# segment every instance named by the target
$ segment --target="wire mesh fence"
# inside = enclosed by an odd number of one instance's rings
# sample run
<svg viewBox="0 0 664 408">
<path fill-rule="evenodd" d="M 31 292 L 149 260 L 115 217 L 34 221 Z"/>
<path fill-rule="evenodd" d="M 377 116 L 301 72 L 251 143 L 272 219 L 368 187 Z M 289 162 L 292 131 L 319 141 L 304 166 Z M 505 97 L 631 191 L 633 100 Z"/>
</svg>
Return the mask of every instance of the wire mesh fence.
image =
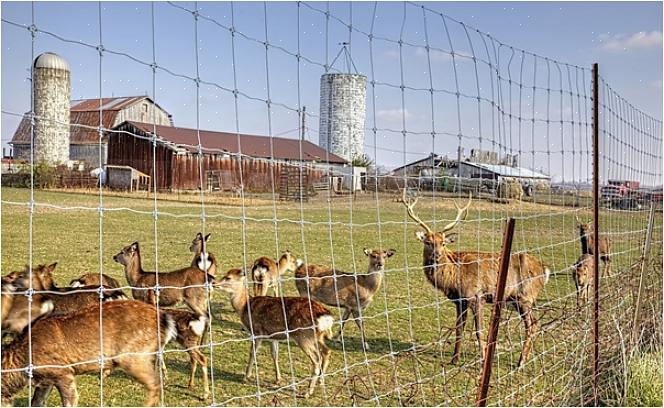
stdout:
<svg viewBox="0 0 664 408">
<path fill-rule="evenodd" d="M 500 321 L 487 403 L 491 406 L 625 404 L 627 367 L 630 355 L 660 349 L 662 340 L 662 137 L 661 122 L 618 94 L 603 77 L 593 84 L 591 70 L 512 46 L 424 4 L 406 2 L 397 4 L 261 3 L 149 3 L 135 44 L 116 39 L 117 15 L 104 3 L 95 3 L 89 36 L 81 39 L 52 29 L 33 3 L 28 21 L 3 17 L 2 28 L 22 33 L 32 49 L 28 60 L 14 62 L 31 69 L 26 91 L 33 95 L 26 113 L 2 108 L 3 117 L 26 121 L 28 189 L 6 189 L 3 198 L 3 333 L 15 331 L 15 339 L 3 341 L 2 397 L 21 405 L 60 401 L 50 390 L 54 384 L 64 399 L 86 405 L 434 405 L 475 405 L 491 308 L 494 298 L 504 222 L 514 217 L 516 227 L 505 291 L 508 305 Z M 35 88 L 40 48 L 71 55 L 86 55 L 84 70 L 96 70 L 91 111 L 98 119 L 88 123 L 66 122 L 42 106 Z M 91 190 L 40 189 L 38 181 L 46 167 L 44 127 L 62 126 L 94 133 L 92 163 L 100 182 Z M 126 113 L 110 125 L 105 115 L 116 110 L 107 97 L 113 90 L 109 72 L 120 69 L 150 88 L 142 117 Z M 345 75 L 366 84 L 339 101 L 315 92 L 326 75 Z M 127 193 L 110 189 L 111 174 L 105 164 L 128 169 L 125 177 L 151 181 L 147 192 Z M 593 221 L 600 229 L 599 331 L 593 331 Z M 164 104 L 182 97 L 185 128 L 157 122 Z M 593 125 L 599 131 L 599 219 L 593 220 Z M 90 287 L 61 288 L 86 272 L 99 280 Z M 255 281 L 270 286 L 269 297 L 253 297 Z M 593 85 L 599 90 L 599 121 L 593 124 Z M 592 370 L 595 333 L 599 342 L 599 370 Z M 99 288 L 105 276 L 117 279 L 118 288 Z M 144 310 L 122 297 L 139 299 L 156 306 Z M 196 363 L 204 366 L 205 383 L 195 374 Z M 177 40 L 164 44 L 163 32 L 172 31 Z M 108 374 L 116 366 L 129 375 Z M 369 159 L 347 154 L 363 150 Z"/>
</svg>

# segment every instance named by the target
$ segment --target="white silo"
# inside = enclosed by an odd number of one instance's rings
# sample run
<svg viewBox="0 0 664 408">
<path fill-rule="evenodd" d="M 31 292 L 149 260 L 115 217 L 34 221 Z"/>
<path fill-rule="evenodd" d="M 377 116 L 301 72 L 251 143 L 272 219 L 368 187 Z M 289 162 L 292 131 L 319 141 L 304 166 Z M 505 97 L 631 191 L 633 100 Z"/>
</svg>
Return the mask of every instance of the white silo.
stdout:
<svg viewBox="0 0 664 408">
<path fill-rule="evenodd" d="M 321 76 L 320 85 L 320 111 L 319 134 L 319 145 L 331 153 L 340 156 L 349 161 L 358 156 L 363 154 L 364 150 L 366 103 L 366 77 L 360 74 L 340 73 L 329 73 Z"/>
<path fill-rule="evenodd" d="M 45 162 L 53 165 L 58 164 L 65 164 L 69 161 L 70 137 L 70 99 L 71 93 L 70 70 L 66 60 L 54 53 L 47 52 L 40 55 L 35 59 L 33 69 L 33 90 L 35 121 L 34 134 L 35 162 Z"/>
</svg>

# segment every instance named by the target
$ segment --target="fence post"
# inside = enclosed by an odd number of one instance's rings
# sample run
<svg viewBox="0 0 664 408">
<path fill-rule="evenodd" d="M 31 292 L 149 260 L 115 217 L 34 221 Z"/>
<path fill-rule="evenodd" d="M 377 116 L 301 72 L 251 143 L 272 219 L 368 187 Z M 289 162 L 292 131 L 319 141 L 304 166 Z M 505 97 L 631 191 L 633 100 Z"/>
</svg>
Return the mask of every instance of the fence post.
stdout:
<svg viewBox="0 0 664 408">
<path fill-rule="evenodd" d="M 638 289 L 636 298 L 634 316 L 632 322 L 633 326 L 629 343 L 633 348 L 635 344 L 638 326 L 638 321 L 640 316 L 641 298 L 643 283 L 643 279 L 646 262 L 649 256 L 651 246 L 652 232 L 654 226 L 656 206 L 654 200 L 652 200 L 649 214 L 647 230 L 642 256 L 640 262 L 640 273 Z"/>
<path fill-rule="evenodd" d="M 494 355 L 500 320 L 500 316 L 503 300 L 507 275 L 509 267 L 515 222 L 514 218 L 509 218 L 507 221 L 503 239 L 503 243 L 500 261 L 500 265 L 492 314 L 486 347 L 484 354 L 482 372 L 478 389 L 477 400 L 477 406 L 482 407 L 486 406 L 487 397 L 492 367 L 492 361 Z"/>
<path fill-rule="evenodd" d="M 593 250 L 594 268 L 593 273 L 594 277 L 593 284 L 593 375 L 592 381 L 593 387 L 593 396 L 594 406 L 598 405 L 599 354 L 599 288 L 600 284 L 599 261 L 599 163 L 599 86 L 598 63 L 592 64 L 592 81 L 593 87 L 592 91 L 593 111 L 593 177 L 593 225 L 594 241 Z"/>
</svg>

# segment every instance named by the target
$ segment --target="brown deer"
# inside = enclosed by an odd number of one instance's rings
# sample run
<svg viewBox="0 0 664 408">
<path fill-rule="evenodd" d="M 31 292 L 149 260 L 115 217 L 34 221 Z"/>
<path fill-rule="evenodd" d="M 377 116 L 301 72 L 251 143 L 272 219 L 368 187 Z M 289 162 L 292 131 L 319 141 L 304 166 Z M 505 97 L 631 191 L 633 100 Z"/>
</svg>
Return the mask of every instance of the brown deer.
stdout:
<svg viewBox="0 0 664 408">
<path fill-rule="evenodd" d="M 266 296 L 270 285 L 274 290 L 275 296 L 279 297 L 279 280 L 281 275 L 289 271 L 294 271 L 296 267 L 296 260 L 289 250 L 286 250 L 277 262 L 269 257 L 261 257 L 256 260 L 252 267 L 253 289 L 254 296 Z"/>
<path fill-rule="evenodd" d="M 364 311 L 371 303 L 375 294 L 379 290 L 383 277 L 385 264 L 388 258 L 397 253 L 393 248 L 386 251 L 368 249 L 364 248 L 364 253 L 369 259 L 368 273 L 363 275 L 335 270 L 325 265 L 308 265 L 300 264 L 295 272 L 295 283 L 301 297 L 310 297 L 329 306 L 344 308 L 344 314 L 340 323 L 340 329 L 335 337 L 341 336 L 344 324 L 352 314 L 355 321 L 360 331 L 362 342 L 366 350 L 370 350 L 366 340 L 362 315 Z"/>
<path fill-rule="evenodd" d="M 254 343 L 250 345 L 250 355 L 244 378 L 244 382 L 250 379 L 255 359 L 255 352 L 264 340 L 270 341 L 272 345 L 272 356 L 275 366 L 277 383 L 282 379 L 278 363 L 278 342 L 289 339 L 293 340 L 304 352 L 312 362 L 312 375 L 305 399 L 313 393 L 318 379 L 323 383 L 323 375 L 327 368 L 331 352 L 323 340 L 331 337 L 331 331 L 334 320 L 329 311 L 324 307 L 315 301 L 298 297 L 251 297 L 246 287 L 246 280 L 244 272 L 239 269 L 230 269 L 215 285 L 230 295 L 231 304 L 240 317 L 243 326 L 254 335 Z"/>
<path fill-rule="evenodd" d="M 78 278 L 71 281 L 70 282 L 69 286 L 73 288 L 78 288 L 86 286 L 104 286 L 110 288 L 117 289 L 121 287 L 118 281 L 111 277 L 103 273 L 100 280 L 99 274 L 95 273 L 87 273 Z"/>
<path fill-rule="evenodd" d="M 480 357 L 484 356 L 484 341 L 482 335 L 482 309 L 484 302 L 492 302 L 496 287 L 500 256 L 496 253 L 484 253 L 464 251 L 451 251 L 447 245 L 457 240 L 457 234 L 445 234 L 456 227 L 466 216 L 472 200 L 471 196 L 467 204 L 462 209 L 455 203 L 457 214 L 455 220 L 444 226 L 440 232 L 435 232 L 415 214 L 414 209 L 417 199 L 411 202 L 406 199 L 405 189 L 401 201 L 406 207 L 409 216 L 425 230 L 416 232 L 416 236 L 423 244 L 423 267 L 425 275 L 429 282 L 456 304 L 456 337 L 452 364 L 456 363 L 459 358 L 463 331 L 466 321 L 467 308 L 471 308 L 474 314 L 476 334 L 480 349 Z M 521 367 L 526 361 L 532 345 L 532 338 L 537 326 L 537 322 L 532 312 L 532 308 L 540 292 L 548 280 L 550 272 L 536 257 L 528 254 L 513 254 L 511 258 L 506 283 L 505 298 L 520 314 L 525 326 L 526 336 L 518 366 Z"/>
<path fill-rule="evenodd" d="M 112 260 L 123 265 L 127 281 L 132 288 L 132 298 L 156 305 L 158 299 L 159 306 L 173 306 L 180 303 L 184 303 L 199 316 L 208 316 L 207 309 L 208 296 L 206 292 L 206 283 L 213 283 L 215 278 L 197 267 L 191 266 L 171 272 L 145 272 L 142 267 L 139 243 L 135 242 L 123 248 Z M 156 285 L 158 276 L 160 288 L 159 296 L 152 290 Z"/>
<path fill-rule="evenodd" d="M 53 302 L 41 294 L 33 294 L 30 300 L 23 292 L 17 293 L 14 285 L 3 279 L 2 285 L 0 326 L 2 331 L 2 336 L 10 334 L 19 334 L 31 323 L 38 318 L 52 312 L 54 307 Z"/>
<path fill-rule="evenodd" d="M 207 251 L 207 242 L 211 234 L 207 234 L 205 237 L 199 232 L 194 239 L 190 247 L 190 252 L 194 253 L 194 257 L 191 264 L 192 267 L 197 267 L 202 270 L 213 276 L 216 274 L 217 261 L 215 255 Z"/>
<path fill-rule="evenodd" d="M 42 294 L 53 302 L 53 313 L 68 313 L 87 306 L 98 305 L 100 301 L 99 286 L 87 286 L 75 288 L 60 288 L 55 285 L 52 274 L 57 265 L 57 262 L 49 265 L 37 265 L 30 270 L 27 266 L 24 270 L 18 272 L 14 272 L 15 276 L 13 283 L 17 292 L 23 293 L 30 288 L 30 282 L 32 282 L 32 289 L 39 292 L 45 292 Z M 102 287 L 101 298 L 102 301 L 122 300 L 128 299 L 121 290 Z"/>
<path fill-rule="evenodd" d="M 582 254 L 574 265 L 573 278 L 576 286 L 577 296 L 577 305 L 579 308 L 582 304 L 581 300 L 583 299 L 584 304 L 588 301 L 590 285 L 594 280 L 594 257 L 590 254 Z"/>
<path fill-rule="evenodd" d="M 171 316 L 163 313 L 158 320 L 154 306 L 134 301 L 117 301 L 89 307 L 67 314 L 54 314 L 40 319 L 33 324 L 31 330 L 31 349 L 30 349 L 27 330 L 19 336 L 2 352 L 2 370 L 8 370 L 2 374 L 2 405 L 11 404 L 14 395 L 22 389 L 29 380 L 29 374 L 25 369 L 30 362 L 35 368 L 32 373 L 32 381 L 36 384 L 35 399 L 36 405 L 43 404 L 52 386 L 58 388 L 63 406 L 76 406 L 78 401 L 75 376 L 86 373 L 118 367 L 142 384 L 147 392 L 146 406 L 156 406 L 159 401 L 159 376 L 155 369 L 155 357 L 159 349 L 176 336 L 175 325 Z M 100 306 L 103 314 L 103 342 L 100 341 Z M 100 366 L 100 357 L 103 353 L 105 366 Z M 99 350 L 102 342 L 104 350 Z M 31 362 L 28 354 L 31 351 Z"/>
<path fill-rule="evenodd" d="M 197 315 L 189 310 L 179 309 L 165 308 L 160 310 L 172 317 L 175 323 L 175 327 L 177 332 L 176 340 L 188 353 L 190 357 L 191 369 L 190 379 L 188 385 L 190 389 L 194 387 L 195 379 L 195 374 L 197 370 L 197 366 L 200 365 L 203 373 L 203 384 L 204 390 L 203 399 L 206 400 L 210 396 L 210 391 L 208 381 L 207 359 L 200 349 L 201 340 L 207 328 L 208 322 L 207 316 L 203 315 Z"/>
<path fill-rule="evenodd" d="M 595 242 L 592 224 L 581 222 L 577 215 L 575 218 L 579 231 L 582 254 L 593 254 Z M 604 274 L 608 273 L 611 261 L 610 256 L 611 243 L 609 237 L 600 234 L 598 243 L 600 258 L 605 265 Z"/>
</svg>

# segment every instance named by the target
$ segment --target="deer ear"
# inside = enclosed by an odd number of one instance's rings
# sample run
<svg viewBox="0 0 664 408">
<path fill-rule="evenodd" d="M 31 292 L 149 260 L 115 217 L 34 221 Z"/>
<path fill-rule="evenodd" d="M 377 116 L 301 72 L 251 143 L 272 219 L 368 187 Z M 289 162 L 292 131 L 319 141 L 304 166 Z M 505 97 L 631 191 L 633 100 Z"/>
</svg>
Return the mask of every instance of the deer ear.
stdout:
<svg viewBox="0 0 664 408">
<path fill-rule="evenodd" d="M 204 241 L 208 242 L 207 241 L 211 235 L 211 233 L 209 233 L 205 236 Z"/>
<path fill-rule="evenodd" d="M 458 238 L 458 234 L 457 233 L 453 233 L 445 236 L 445 243 L 448 244 L 456 242 Z"/>
<path fill-rule="evenodd" d="M 139 243 L 137 242 L 135 242 L 131 244 L 130 249 L 135 252 L 138 252 L 139 250 Z"/>
<path fill-rule="evenodd" d="M 386 252 L 387 257 L 389 257 L 393 256 L 396 252 L 396 250 L 394 249 L 388 249 Z"/>
<path fill-rule="evenodd" d="M 425 240 L 426 236 L 425 232 L 421 231 L 417 231 L 415 234 L 416 238 L 422 242 Z"/>
<path fill-rule="evenodd" d="M 363 251 L 366 256 L 369 256 L 371 254 L 371 250 L 367 248 L 364 248 Z"/>
<path fill-rule="evenodd" d="M 57 264 L 57 262 L 55 262 L 49 265 L 45 268 L 46 271 L 51 272 L 56 268 Z"/>
</svg>

